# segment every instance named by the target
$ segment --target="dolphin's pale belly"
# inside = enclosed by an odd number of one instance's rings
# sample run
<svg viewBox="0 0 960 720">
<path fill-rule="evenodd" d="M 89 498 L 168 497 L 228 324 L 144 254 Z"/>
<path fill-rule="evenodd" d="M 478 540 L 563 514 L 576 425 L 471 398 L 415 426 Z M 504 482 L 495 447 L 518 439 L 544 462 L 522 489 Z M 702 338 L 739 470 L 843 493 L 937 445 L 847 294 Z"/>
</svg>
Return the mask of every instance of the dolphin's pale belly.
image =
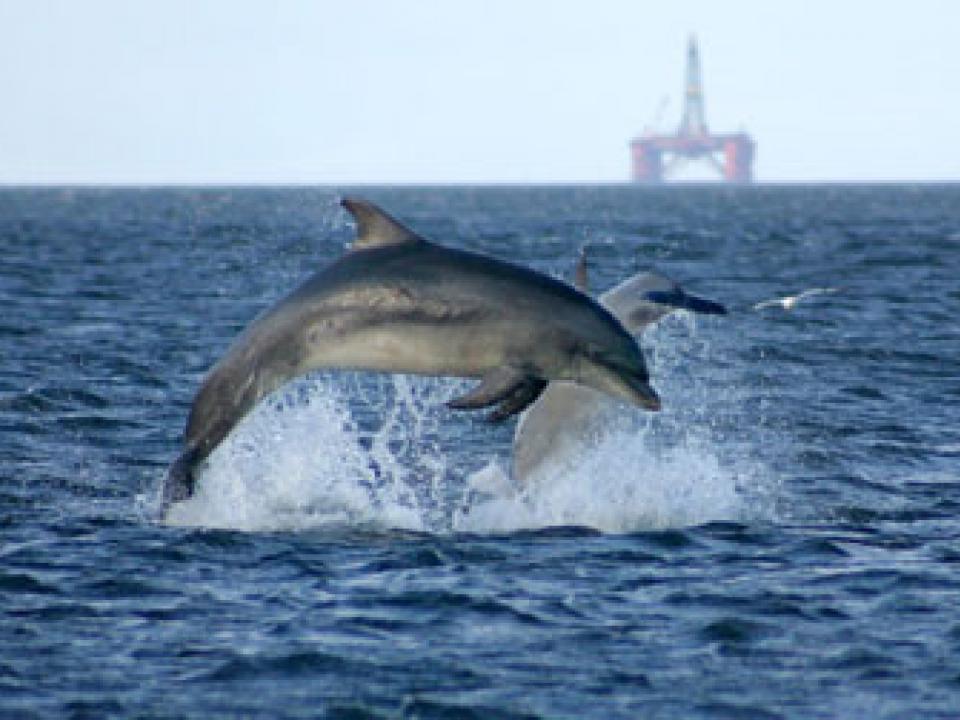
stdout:
<svg viewBox="0 0 960 720">
<path fill-rule="evenodd" d="M 614 402 L 602 393 L 587 387 L 561 382 L 552 382 L 533 405 L 522 415 L 516 428 L 513 446 L 513 476 L 519 482 L 526 482 L 546 460 L 560 466 L 568 457 L 578 455 L 591 443 L 591 436 L 601 422 L 603 410 L 611 406 Z"/>
<path fill-rule="evenodd" d="M 431 375 L 480 376 L 503 363 L 504 353 L 500 344 L 473 326 L 404 325 L 400 326 L 383 325 L 363 329 L 333 338 L 323 338 L 321 342 L 310 343 L 304 361 L 303 371 L 325 367 L 361 369 Z"/>
</svg>

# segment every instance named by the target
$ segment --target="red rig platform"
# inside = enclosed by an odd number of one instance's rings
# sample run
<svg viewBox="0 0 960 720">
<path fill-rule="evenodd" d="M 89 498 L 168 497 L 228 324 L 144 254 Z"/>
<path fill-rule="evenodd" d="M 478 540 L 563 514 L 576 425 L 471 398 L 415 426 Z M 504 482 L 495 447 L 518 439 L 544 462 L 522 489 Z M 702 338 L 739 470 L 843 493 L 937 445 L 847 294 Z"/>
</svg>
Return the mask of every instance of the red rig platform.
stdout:
<svg viewBox="0 0 960 720">
<path fill-rule="evenodd" d="M 717 169 L 725 182 L 744 184 L 752 182 L 755 143 L 746 132 L 716 134 L 709 132 L 706 126 L 698 47 L 695 38 L 691 38 L 688 46 L 683 116 L 677 134 L 663 135 L 649 132 L 632 140 L 630 144 L 632 157 L 632 180 L 637 183 L 656 184 L 663 183 L 677 166 L 689 160 L 704 160 Z M 717 154 L 721 154 L 722 160 L 718 159 Z"/>
</svg>

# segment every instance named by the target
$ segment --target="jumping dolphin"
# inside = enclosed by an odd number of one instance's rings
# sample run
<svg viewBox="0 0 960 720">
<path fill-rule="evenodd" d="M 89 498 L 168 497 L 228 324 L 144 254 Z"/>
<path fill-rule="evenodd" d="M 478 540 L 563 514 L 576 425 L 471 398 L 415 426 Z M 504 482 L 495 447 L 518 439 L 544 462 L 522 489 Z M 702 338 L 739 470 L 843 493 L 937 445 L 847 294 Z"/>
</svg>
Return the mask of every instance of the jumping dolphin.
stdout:
<svg viewBox="0 0 960 720">
<path fill-rule="evenodd" d="M 604 397 L 587 387 L 551 382 L 538 398 L 522 415 L 515 430 L 512 454 L 512 470 L 514 479 L 522 485 L 546 461 L 562 464 L 578 454 L 591 442 L 591 437 L 602 430 L 604 415 L 609 406 Z M 726 309 L 722 305 L 687 293 L 675 282 L 655 272 L 644 272 L 633 276 L 600 296 L 599 302 L 616 316 L 628 331 L 637 335 L 664 316 L 678 309 L 709 314 L 726 314 Z M 582 250 L 576 269 L 576 285 L 586 292 L 586 255 Z"/>
<path fill-rule="evenodd" d="M 660 407 L 637 342 L 607 310 L 568 284 L 540 273 L 475 253 L 444 247 L 424 239 L 369 202 L 349 197 L 340 202 L 354 217 L 358 233 L 349 252 L 305 281 L 299 288 L 254 319 L 210 371 L 195 396 L 186 425 L 183 451 L 169 468 L 163 491 L 163 507 L 193 495 L 196 469 L 263 397 L 311 369 L 332 368 L 482 378 L 479 386 L 447 404 L 454 409 L 470 409 L 495 406 L 494 418 L 504 418 L 528 407 L 552 379 L 583 384 L 653 411 Z"/>
</svg>

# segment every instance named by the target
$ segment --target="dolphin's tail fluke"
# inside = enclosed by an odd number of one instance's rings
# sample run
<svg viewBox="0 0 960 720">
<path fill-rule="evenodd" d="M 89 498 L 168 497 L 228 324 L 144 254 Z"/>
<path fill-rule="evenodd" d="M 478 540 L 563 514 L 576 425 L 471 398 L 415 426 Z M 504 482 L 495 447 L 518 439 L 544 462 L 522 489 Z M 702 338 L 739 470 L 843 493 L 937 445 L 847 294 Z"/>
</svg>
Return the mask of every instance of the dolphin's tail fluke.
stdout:
<svg viewBox="0 0 960 720">
<path fill-rule="evenodd" d="M 195 488 L 195 481 L 194 470 L 199 457 L 198 451 L 193 448 L 188 448 L 176 458 L 168 470 L 162 490 L 161 505 L 161 512 L 165 512 L 172 504 L 185 500 L 192 496 Z"/>
</svg>

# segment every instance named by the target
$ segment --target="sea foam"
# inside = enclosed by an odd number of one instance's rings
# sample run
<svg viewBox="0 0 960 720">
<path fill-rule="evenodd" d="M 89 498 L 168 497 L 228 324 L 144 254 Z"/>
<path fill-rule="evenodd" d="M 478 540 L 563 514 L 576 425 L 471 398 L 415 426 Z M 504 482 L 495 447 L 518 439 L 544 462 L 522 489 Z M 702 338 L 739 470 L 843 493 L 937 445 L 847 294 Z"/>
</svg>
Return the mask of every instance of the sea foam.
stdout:
<svg viewBox="0 0 960 720">
<path fill-rule="evenodd" d="M 435 532 L 493 533 L 558 526 L 583 526 L 614 533 L 695 525 L 713 521 L 736 521 L 756 512 L 760 474 L 748 456 L 730 457 L 715 438 L 702 405 L 712 402 L 718 411 L 729 398 L 717 399 L 683 373 L 666 384 L 672 400 L 662 413 L 650 414 L 612 404 L 604 431 L 576 451 L 544 464 L 521 484 L 509 475 L 510 442 L 492 442 L 470 424 L 481 422 L 475 415 L 451 412 L 443 404 L 466 387 L 465 381 L 395 375 L 324 373 L 300 379 L 261 403 L 212 454 L 201 470 L 196 495 L 171 509 L 166 519 L 170 524 L 252 530 L 292 530 L 357 527 Z M 659 341 L 652 341 L 656 365 L 677 363 L 676 338 Z M 673 326 L 690 331 L 694 326 L 687 320 Z M 451 433 L 456 431 L 461 442 L 449 442 Z"/>
</svg>

